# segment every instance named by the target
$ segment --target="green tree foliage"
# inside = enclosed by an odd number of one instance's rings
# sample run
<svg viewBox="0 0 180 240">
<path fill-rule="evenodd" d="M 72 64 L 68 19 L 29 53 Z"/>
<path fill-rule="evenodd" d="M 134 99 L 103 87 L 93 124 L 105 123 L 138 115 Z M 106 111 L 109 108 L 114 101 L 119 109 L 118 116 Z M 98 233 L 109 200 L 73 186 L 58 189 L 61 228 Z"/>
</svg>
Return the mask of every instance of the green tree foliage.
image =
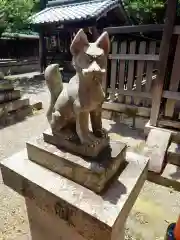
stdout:
<svg viewBox="0 0 180 240">
<path fill-rule="evenodd" d="M 34 12 L 38 11 L 39 5 L 39 0 L 0 0 L 0 34 L 5 31 L 10 32 L 20 32 L 25 31 L 23 32 L 30 30 L 29 24 L 28 23 L 28 19 Z"/>
<path fill-rule="evenodd" d="M 165 22 L 164 21 L 164 16 L 166 4 L 167 1 L 163 0 L 126 0 L 125 3 L 126 8 L 128 11 L 131 17 L 137 21 L 137 23 L 142 24 L 161 23 Z"/>
</svg>

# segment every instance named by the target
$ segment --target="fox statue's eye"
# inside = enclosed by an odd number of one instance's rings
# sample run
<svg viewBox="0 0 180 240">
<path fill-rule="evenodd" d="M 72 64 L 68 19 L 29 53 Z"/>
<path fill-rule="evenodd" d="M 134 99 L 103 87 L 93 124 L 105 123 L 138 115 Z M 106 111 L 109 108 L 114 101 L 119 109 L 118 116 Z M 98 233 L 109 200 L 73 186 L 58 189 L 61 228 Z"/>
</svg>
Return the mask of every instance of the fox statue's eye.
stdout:
<svg viewBox="0 0 180 240">
<path fill-rule="evenodd" d="M 87 55 L 88 62 L 91 63 L 95 60 L 94 59 L 92 56 Z"/>
<path fill-rule="evenodd" d="M 101 56 L 97 56 L 97 61 L 100 61 L 104 59 L 104 55 L 99 55 Z"/>
</svg>

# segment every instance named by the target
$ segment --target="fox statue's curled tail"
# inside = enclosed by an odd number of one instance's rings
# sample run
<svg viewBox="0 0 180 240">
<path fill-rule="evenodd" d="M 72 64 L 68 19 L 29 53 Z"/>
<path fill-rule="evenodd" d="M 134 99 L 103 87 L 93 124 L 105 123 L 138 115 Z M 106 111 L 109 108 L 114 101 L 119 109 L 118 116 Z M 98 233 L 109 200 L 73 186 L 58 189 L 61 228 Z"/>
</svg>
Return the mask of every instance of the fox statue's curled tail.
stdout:
<svg viewBox="0 0 180 240">
<path fill-rule="evenodd" d="M 46 69 L 44 74 L 46 82 L 47 85 L 50 93 L 50 104 L 47 113 L 47 118 L 49 122 L 50 123 L 52 119 L 52 115 L 54 107 L 54 106 L 59 95 L 62 92 L 63 88 L 63 83 L 61 74 L 59 69 L 59 65 L 57 64 L 50 64 Z"/>
</svg>

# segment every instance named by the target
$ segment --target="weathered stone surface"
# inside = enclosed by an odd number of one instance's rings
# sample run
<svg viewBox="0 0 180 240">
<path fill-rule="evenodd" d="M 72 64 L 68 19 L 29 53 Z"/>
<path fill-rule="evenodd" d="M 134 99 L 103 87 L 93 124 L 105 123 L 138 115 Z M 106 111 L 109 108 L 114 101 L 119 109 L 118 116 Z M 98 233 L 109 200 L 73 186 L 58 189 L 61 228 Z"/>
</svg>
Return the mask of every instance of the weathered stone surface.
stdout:
<svg viewBox="0 0 180 240">
<path fill-rule="evenodd" d="M 35 224 L 40 221 L 42 231 L 51 231 L 51 227 L 55 226 L 59 228 L 59 233 L 62 233 L 61 240 L 69 240 L 72 238 L 64 236 L 70 232 L 64 230 L 64 226 L 65 226 L 83 237 L 76 239 L 80 240 L 85 239 L 97 240 L 101 239 L 106 240 L 117 240 L 122 239 L 122 231 L 124 231 L 124 224 L 131 209 L 136 199 L 147 176 L 147 162 L 145 162 L 140 165 L 133 162 L 129 162 L 118 178 L 112 183 L 107 191 L 100 195 L 98 195 L 92 191 L 42 167 L 27 159 L 26 150 L 0 162 L 4 183 L 25 196 L 29 218 L 31 219 L 30 223 L 34 222 Z"/>
<path fill-rule="evenodd" d="M 28 240 L 32 239 L 33 240 L 80 240 L 86 240 L 83 236 L 76 232 L 76 231 L 73 227 L 69 227 L 70 225 L 62 219 L 59 217 L 58 212 L 59 208 L 52 209 L 52 212 L 54 209 L 54 216 L 53 214 L 49 214 L 49 211 L 43 211 L 40 207 L 36 205 L 36 201 L 32 201 L 27 196 L 26 201 L 26 206 L 28 206 L 28 216 L 30 223 L 30 229 L 31 227 L 30 234 L 30 239 L 26 239 Z"/>
<path fill-rule="evenodd" d="M 168 149 L 167 157 L 167 161 L 172 164 L 174 164 L 178 166 L 180 166 L 180 144 L 173 142 L 172 142 Z"/>
<path fill-rule="evenodd" d="M 10 90 L 12 90 L 10 91 L 14 90 L 13 84 L 11 83 L 9 82 L 11 81 L 5 80 L 0 80 L 0 92 Z"/>
<path fill-rule="evenodd" d="M 43 135 L 33 141 L 27 142 L 27 151 L 29 159 L 37 163 L 74 181 L 96 192 L 100 192 L 105 188 L 106 184 L 114 175 L 119 169 L 122 163 L 124 163 L 126 146 L 125 144 L 118 141 L 111 141 L 110 148 L 104 150 L 100 155 L 95 158 L 83 157 L 73 154 L 67 152 L 62 150 L 51 144 L 44 142 Z"/>
<path fill-rule="evenodd" d="M 1 126 L 5 126 L 16 123 L 16 122 L 24 120 L 27 116 L 32 114 L 32 110 L 31 106 L 25 106 L 25 107 L 18 109 L 14 111 L 10 112 L 6 114 L 1 115 L 0 120 L 0 124 Z"/>
<path fill-rule="evenodd" d="M 42 102 L 34 102 L 36 103 L 31 103 L 31 107 L 36 110 L 41 110 L 43 107 Z"/>
<path fill-rule="evenodd" d="M 126 161 L 129 162 L 133 162 L 137 164 L 139 164 L 140 167 L 143 162 L 143 164 L 149 161 L 149 158 L 139 154 L 129 151 L 127 151 L 126 154 Z"/>
<path fill-rule="evenodd" d="M 0 103 L 2 103 L 10 101 L 19 99 L 21 97 L 20 90 L 14 90 L 12 91 L 8 91 L 0 92 Z"/>
<path fill-rule="evenodd" d="M 180 143 L 180 131 L 176 131 L 167 129 L 165 128 L 155 127 L 149 124 L 151 123 L 148 121 L 145 126 L 144 131 L 144 132 L 147 136 L 151 130 L 152 129 L 158 129 L 156 130 L 160 129 L 162 131 L 169 132 L 172 136 L 172 141 L 179 143 Z"/>
<path fill-rule="evenodd" d="M 103 108 L 102 113 L 102 118 L 110 120 L 112 117 L 112 111 L 108 110 L 104 110 Z"/>
<path fill-rule="evenodd" d="M 8 102 L 1 104 L 0 105 L 0 112 L 3 111 L 5 111 L 7 113 L 13 111 L 14 111 L 21 108 L 29 105 L 29 99 L 19 99 L 17 100 Z"/>
<path fill-rule="evenodd" d="M 166 186 L 171 186 L 178 190 L 180 190 L 180 167 L 170 164 L 167 164 L 162 174 L 163 184 Z"/>
<path fill-rule="evenodd" d="M 70 131 L 68 132 L 65 130 L 64 132 L 63 130 L 59 132 L 58 133 L 57 135 L 53 135 L 51 130 L 49 129 L 43 133 L 45 143 L 46 142 L 55 145 L 60 148 L 62 148 L 69 152 L 73 152 L 73 153 L 81 155 L 81 156 L 94 157 L 98 156 L 99 153 L 108 146 L 109 146 L 109 139 L 108 137 L 100 138 L 95 138 L 99 141 L 98 142 L 97 144 L 90 145 L 82 144 L 79 140 L 78 136 L 76 133 L 74 134 Z M 70 139 L 72 134 L 74 135 L 73 138 L 75 139 Z"/>
<path fill-rule="evenodd" d="M 171 137 L 171 133 L 168 132 L 155 129 L 152 129 L 149 134 L 146 143 L 146 145 L 143 150 L 143 154 L 148 157 L 149 157 L 150 161 L 149 162 L 149 170 L 158 173 L 160 173 L 164 165 L 165 156 L 168 148 Z"/>
<path fill-rule="evenodd" d="M 180 167 L 169 163 L 168 162 L 162 174 L 158 174 L 151 172 L 148 175 L 148 180 L 160 185 L 168 187 L 173 188 L 178 191 L 180 191 Z"/>
<path fill-rule="evenodd" d="M 76 73 L 69 81 L 68 84 L 64 85 L 61 73 L 60 73 L 58 64 L 50 64 L 45 70 L 44 74 L 47 86 L 50 93 L 50 105 L 47 112 L 47 119 L 54 134 L 59 135 L 57 140 L 58 146 L 66 148 L 68 151 L 80 154 L 83 156 L 97 156 L 101 150 L 107 146 L 109 142 L 103 129 L 102 122 L 102 105 L 104 101 L 104 90 L 102 84 L 103 79 L 106 75 L 107 66 L 106 62 L 110 49 L 110 43 L 109 36 L 107 32 L 101 34 L 93 44 L 89 42 L 86 34 L 82 28 L 76 34 L 73 39 L 70 46 L 70 51 L 72 55 L 74 68 Z M 89 133 L 89 122 L 91 122 L 93 132 Z M 67 140 L 65 131 L 72 131 Z M 93 66 L 91 61 L 87 61 L 84 56 L 88 57 L 89 59 L 93 59 Z M 78 141 L 71 141 L 75 137 Z M 96 61 L 97 56 L 101 61 Z M 84 63 L 85 60 L 87 63 L 85 67 Z M 80 54 L 82 52 L 85 54 Z"/>
</svg>

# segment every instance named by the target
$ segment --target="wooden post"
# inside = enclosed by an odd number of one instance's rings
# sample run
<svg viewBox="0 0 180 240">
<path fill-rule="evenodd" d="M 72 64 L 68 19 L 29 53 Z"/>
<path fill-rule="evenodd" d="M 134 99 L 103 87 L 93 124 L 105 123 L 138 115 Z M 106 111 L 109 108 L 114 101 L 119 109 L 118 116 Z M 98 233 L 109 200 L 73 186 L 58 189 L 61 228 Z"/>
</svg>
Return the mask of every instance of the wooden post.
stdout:
<svg viewBox="0 0 180 240">
<path fill-rule="evenodd" d="M 161 102 L 162 95 L 163 91 L 163 87 L 166 71 L 167 62 L 168 58 L 171 39 L 173 33 L 174 23 L 176 15 L 176 8 L 177 0 L 168 0 L 167 8 L 166 13 L 165 24 L 160 50 L 160 56 L 158 70 L 158 75 L 156 80 L 154 83 L 152 90 L 152 104 L 150 120 L 150 125 L 156 126 L 159 114 Z"/>
<path fill-rule="evenodd" d="M 96 41 L 100 35 L 96 27 L 94 25 L 91 29 L 92 33 L 93 41 Z"/>
<path fill-rule="evenodd" d="M 43 10 L 46 6 L 47 0 L 40 0 L 40 10 Z"/>
<path fill-rule="evenodd" d="M 40 25 L 41 30 L 40 28 L 39 35 L 39 60 L 40 68 L 40 72 L 43 73 L 43 72 L 46 67 L 46 45 L 44 36 L 44 32 L 41 26 Z M 43 10 L 46 6 L 47 1 L 45 0 L 40 0 L 40 10 Z"/>
<path fill-rule="evenodd" d="M 42 29 L 39 34 L 39 54 L 40 68 L 40 72 L 43 73 L 45 68 L 46 68 L 46 45 L 44 35 L 44 33 Z"/>
</svg>

